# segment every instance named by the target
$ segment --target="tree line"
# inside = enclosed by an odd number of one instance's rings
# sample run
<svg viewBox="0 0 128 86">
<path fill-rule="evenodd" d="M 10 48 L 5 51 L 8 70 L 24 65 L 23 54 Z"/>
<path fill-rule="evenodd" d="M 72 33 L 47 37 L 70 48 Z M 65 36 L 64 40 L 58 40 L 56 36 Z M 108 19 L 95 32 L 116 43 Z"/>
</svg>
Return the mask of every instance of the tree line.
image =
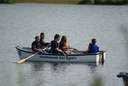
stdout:
<svg viewBox="0 0 128 86">
<path fill-rule="evenodd" d="M 81 4 L 102 4 L 115 5 L 119 5 L 128 4 L 128 0 L 82 0 L 78 3 Z"/>
<path fill-rule="evenodd" d="M 114 5 L 121 5 L 128 4 L 128 0 L 75 0 L 79 2 L 77 3 L 80 4 L 101 4 Z M 13 3 L 17 2 L 17 0 L 0 0 L 0 3 Z M 72 0 L 72 4 L 74 1 L 74 0 Z M 32 1 L 33 1 L 34 0 L 32 0 Z M 36 0 L 35 1 L 36 3 Z M 44 0 L 42 0 L 42 1 L 43 1 Z M 64 2 L 65 2 L 65 1 L 64 0 Z M 62 3 L 63 3 L 63 2 L 62 1 Z"/>
</svg>

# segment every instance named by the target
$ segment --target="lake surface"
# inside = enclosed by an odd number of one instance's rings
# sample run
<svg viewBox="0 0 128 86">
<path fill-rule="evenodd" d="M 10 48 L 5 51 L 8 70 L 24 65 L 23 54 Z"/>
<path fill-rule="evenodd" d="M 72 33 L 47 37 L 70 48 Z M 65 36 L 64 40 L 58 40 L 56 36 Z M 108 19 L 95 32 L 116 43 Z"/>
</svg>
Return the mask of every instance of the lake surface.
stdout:
<svg viewBox="0 0 128 86">
<path fill-rule="evenodd" d="M 0 7 L 0 85 L 3 86 L 123 86 L 123 81 L 115 76 L 122 71 L 128 72 L 128 6 L 110 6 L 80 5 L 52 5 L 42 4 L 15 4 L 9 5 L 5 4 L 1 4 Z M 100 49 L 108 51 L 107 52 L 105 64 L 96 66 L 85 64 L 57 64 L 41 62 L 40 63 L 36 62 L 30 62 L 22 64 L 16 64 L 15 62 L 19 60 L 15 47 L 18 45 L 27 46 L 31 46 L 31 42 L 34 40 L 34 36 L 39 34 L 41 32 L 45 32 L 45 40 L 49 42 L 53 39 L 54 34 L 59 33 L 62 35 L 66 35 L 71 46 L 78 49 L 82 50 L 86 50 L 88 44 L 92 38 L 97 38 L 97 43 L 100 47 Z"/>
</svg>

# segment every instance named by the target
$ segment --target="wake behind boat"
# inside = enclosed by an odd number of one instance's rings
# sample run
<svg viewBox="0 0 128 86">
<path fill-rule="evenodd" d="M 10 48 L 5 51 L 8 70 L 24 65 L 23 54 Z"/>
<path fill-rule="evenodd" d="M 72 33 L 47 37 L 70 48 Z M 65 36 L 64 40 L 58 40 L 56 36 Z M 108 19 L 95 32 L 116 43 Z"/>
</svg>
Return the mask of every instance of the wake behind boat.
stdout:
<svg viewBox="0 0 128 86">
<path fill-rule="evenodd" d="M 73 63 L 71 62 L 78 63 L 103 63 L 105 59 L 105 53 L 106 55 L 105 51 L 101 51 L 97 53 L 85 53 L 82 51 L 77 51 L 70 54 L 64 55 L 62 55 L 54 54 L 46 52 L 42 53 L 39 53 L 33 56 L 32 58 L 26 60 L 29 61 L 35 61 L 50 62 L 66 62 Z M 17 46 L 16 48 L 20 59 L 24 59 L 29 56 L 35 53 L 32 52 L 32 49 L 29 47 L 25 47 Z"/>
</svg>

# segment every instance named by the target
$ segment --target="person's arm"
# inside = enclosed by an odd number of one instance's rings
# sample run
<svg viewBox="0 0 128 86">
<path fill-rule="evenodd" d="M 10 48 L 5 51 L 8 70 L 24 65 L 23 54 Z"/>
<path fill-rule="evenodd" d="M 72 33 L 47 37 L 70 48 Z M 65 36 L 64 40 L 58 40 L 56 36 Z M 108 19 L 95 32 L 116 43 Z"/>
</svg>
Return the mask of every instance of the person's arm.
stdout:
<svg viewBox="0 0 128 86">
<path fill-rule="evenodd" d="M 61 48 L 60 50 L 59 47 L 59 46 L 56 42 L 55 46 L 57 51 L 62 52 Z"/>
<path fill-rule="evenodd" d="M 57 48 L 55 49 L 58 50 L 56 51 L 63 52 L 61 49 Z"/>
<path fill-rule="evenodd" d="M 55 43 L 56 50 L 60 52 L 64 52 L 60 49 L 59 48 L 59 44 Z"/>
<path fill-rule="evenodd" d="M 90 42 L 88 46 L 88 51 L 90 51 L 91 46 Z"/>
<path fill-rule="evenodd" d="M 32 50 L 35 52 L 37 52 L 36 46 L 32 44 Z"/>
<path fill-rule="evenodd" d="M 97 52 L 99 52 L 99 47 L 97 45 Z"/>
<path fill-rule="evenodd" d="M 41 52 L 43 50 L 36 48 L 36 46 L 33 42 L 32 46 L 32 50 L 35 52 Z"/>
</svg>

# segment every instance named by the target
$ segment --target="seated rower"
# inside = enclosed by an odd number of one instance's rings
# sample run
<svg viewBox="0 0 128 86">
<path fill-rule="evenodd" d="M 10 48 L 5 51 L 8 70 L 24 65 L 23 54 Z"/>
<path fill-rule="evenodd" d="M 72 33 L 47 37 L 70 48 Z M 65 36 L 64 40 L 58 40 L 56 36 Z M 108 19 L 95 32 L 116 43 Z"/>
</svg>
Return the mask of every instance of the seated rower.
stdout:
<svg viewBox="0 0 128 86">
<path fill-rule="evenodd" d="M 96 44 L 96 39 L 94 37 L 91 42 L 92 43 L 89 43 L 88 49 L 88 53 L 95 53 L 99 52 L 99 48 Z"/>
<path fill-rule="evenodd" d="M 35 39 L 36 40 L 32 42 L 31 48 L 33 52 L 42 52 L 42 49 L 40 48 L 41 46 L 39 40 L 39 36 L 36 36 Z"/>
<path fill-rule="evenodd" d="M 58 34 L 57 33 L 54 37 L 54 39 L 55 40 L 51 41 L 51 48 L 50 52 L 54 54 L 63 54 L 63 52 L 60 48 L 59 50 L 59 43 L 58 43 L 60 39 L 60 35 Z"/>
<path fill-rule="evenodd" d="M 49 45 L 49 43 L 47 43 L 44 41 L 44 37 L 45 37 L 43 32 L 41 32 L 40 35 L 40 39 L 41 49 L 44 49 L 48 47 Z"/>
<path fill-rule="evenodd" d="M 62 36 L 61 40 L 59 44 L 59 49 L 60 49 L 67 54 L 69 54 L 74 50 L 76 49 L 70 48 L 70 47 L 67 42 L 67 40 L 66 36 Z"/>
</svg>

